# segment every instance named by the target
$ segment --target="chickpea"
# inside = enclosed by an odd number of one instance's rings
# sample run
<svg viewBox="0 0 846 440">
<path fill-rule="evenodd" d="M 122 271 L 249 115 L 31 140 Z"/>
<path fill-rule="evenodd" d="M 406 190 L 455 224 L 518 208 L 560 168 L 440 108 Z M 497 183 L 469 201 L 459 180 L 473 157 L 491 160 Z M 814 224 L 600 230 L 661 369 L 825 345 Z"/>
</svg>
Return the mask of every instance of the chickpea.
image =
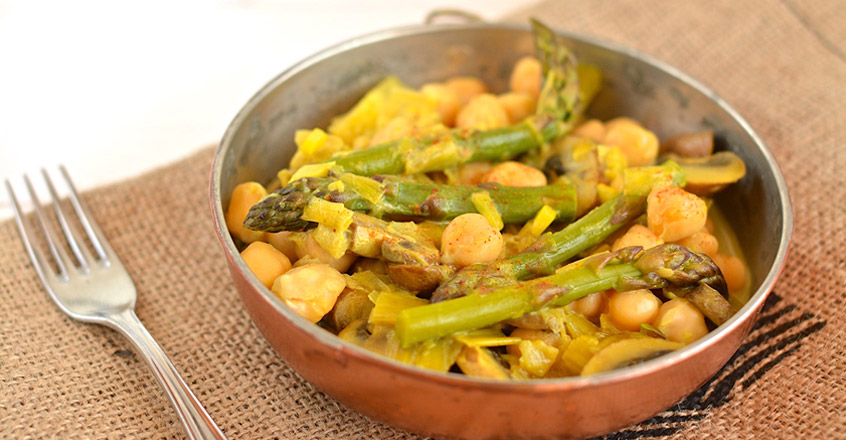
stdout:
<svg viewBox="0 0 846 440">
<path fill-rule="evenodd" d="M 509 124 L 509 118 L 508 114 L 494 95 L 484 93 L 471 98 L 469 102 L 459 111 L 456 117 L 456 127 L 486 130 L 504 127 Z"/>
<path fill-rule="evenodd" d="M 680 188 L 672 186 L 658 186 L 651 191 L 647 198 L 647 220 L 649 229 L 659 238 L 667 242 L 675 242 L 703 229 L 707 219 L 707 207 L 704 201 L 695 195 L 687 192 Z"/>
<path fill-rule="evenodd" d="M 252 243 L 240 253 L 243 259 L 252 272 L 266 287 L 270 288 L 277 277 L 288 271 L 291 267 L 291 263 L 287 256 L 268 243 L 257 241 Z"/>
<path fill-rule="evenodd" d="M 559 348 L 561 340 L 560 336 L 549 330 L 516 328 L 510 335 L 510 337 L 518 337 L 522 340 L 539 340 L 554 348 Z M 506 351 L 510 354 L 518 357 L 521 356 L 521 352 L 519 348 L 519 344 L 511 344 L 506 346 Z"/>
<path fill-rule="evenodd" d="M 509 87 L 511 91 L 525 93 L 536 98 L 540 95 L 542 80 L 542 67 L 540 61 L 532 57 L 528 56 L 518 60 L 513 69 L 509 82 Z"/>
<path fill-rule="evenodd" d="M 717 238 L 707 231 L 707 227 L 700 231 L 696 232 L 689 236 L 681 239 L 676 242 L 678 244 L 686 247 L 698 253 L 702 253 L 712 258 L 712 260 L 717 253 L 719 245 Z"/>
<path fill-rule="evenodd" d="M 715 254 L 712 258 L 720 269 L 726 281 L 727 286 L 730 292 L 737 292 L 743 288 L 746 282 L 746 271 L 743 262 L 737 257 L 721 254 Z"/>
<path fill-rule="evenodd" d="M 537 99 L 531 95 L 524 93 L 514 92 L 510 92 L 498 96 L 499 102 L 508 115 L 510 124 L 518 123 L 534 113 L 537 105 Z"/>
<path fill-rule="evenodd" d="M 586 137 L 596 142 L 603 142 L 606 134 L 606 127 L 602 122 L 596 119 L 591 119 L 581 124 L 573 130 L 573 134 L 576 135 Z"/>
<path fill-rule="evenodd" d="M 662 303 L 649 289 L 640 289 L 631 291 L 613 293 L 609 299 L 608 304 L 608 313 L 612 323 L 620 330 L 633 331 L 638 331 L 640 328 L 640 324 L 652 322 L 658 314 Z"/>
<path fill-rule="evenodd" d="M 636 120 L 632 118 L 624 116 L 620 116 L 622 117 L 617 117 L 609 120 L 605 122 L 606 131 L 618 125 L 629 125 L 640 126 L 640 123 Z"/>
<path fill-rule="evenodd" d="M 458 216 L 449 223 L 442 234 L 441 244 L 442 262 L 462 267 L 477 263 L 488 263 L 497 259 L 503 247 L 503 240 L 499 231 L 492 227 L 484 216 L 474 213 L 469 213 Z"/>
<path fill-rule="evenodd" d="M 292 232 L 290 231 L 282 231 L 274 233 L 265 232 L 263 239 L 264 241 L 272 245 L 292 261 L 296 261 L 298 257 L 296 253 L 296 243 L 290 239 Z"/>
<path fill-rule="evenodd" d="M 572 310 L 588 318 L 595 318 L 601 313 L 605 305 L 605 297 L 604 292 L 595 292 L 570 303 L 570 306 Z"/>
<path fill-rule="evenodd" d="M 702 313 L 686 300 L 678 298 L 664 303 L 661 307 L 657 317 L 655 319 L 653 325 L 661 331 L 670 341 L 688 344 L 704 336 L 709 332 Z"/>
<path fill-rule="evenodd" d="M 663 242 L 648 228 L 639 224 L 635 224 L 622 236 L 616 240 L 614 242 L 611 248 L 612 251 L 616 251 L 622 248 L 632 246 L 640 246 L 644 249 L 648 249 L 657 246 Z"/>
<path fill-rule="evenodd" d="M 457 169 L 458 184 L 463 185 L 477 185 L 482 182 L 482 177 L 494 167 L 490 162 L 472 162 L 459 166 Z"/>
<path fill-rule="evenodd" d="M 508 161 L 498 164 L 482 177 L 481 182 L 485 183 L 494 182 L 507 186 L 520 187 L 546 186 L 547 182 L 546 176 L 539 170 L 530 166 L 514 161 Z"/>
<path fill-rule="evenodd" d="M 606 124 L 606 132 L 603 142 L 606 144 L 619 147 L 625 156 L 629 166 L 641 166 L 653 164 L 659 152 L 659 145 L 657 137 L 650 131 L 631 120 L 618 119 Z"/>
<path fill-rule="evenodd" d="M 260 184 L 256 182 L 245 182 L 236 186 L 232 193 L 225 217 L 225 222 L 230 233 L 245 243 L 251 243 L 262 238 L 264 232 L 248 230 L 243 227 L 243 223 L 251 207 L 260 200 L 267 195 L 266 189 Z"/>
<path fill-rule="evenodd" d="M 276 278 L 271 289 L 284 303 L 297 313 L 313 323 L 317 322 L 332 309 L 338 297 L 347 285 L 340 272 L 325 264 L 311 264 L 294 268 Z"/>
<path fill-rule="evenodd" d="M 429 83 L 421 87 L 420 91 L 425 95 L 433 99 L 436 104 L 436 109 L 441 116 L 441 121 L 448 126 L 454 126 L 456 117 L 462 105 L 458 97 L 452 90 L 442 83 Z"/>
<path fill-rule="evenodd" d="M 338 259 L 334 258 L 319 245 L 314 239 L 311 233 L 307 232 L 298 240 L 296 240 L 295 252 L 298 258 L 301 259 L 307 256 L 326 264 L 340 272 L 346 272 L 357 259 L 358 256 L 348 251 Z"/>
<path fill-rule="evenodd" d="M 473 97 L 487 92 L 487 87 L 482 81 L 474 77 L 463 76 L 465 77 L 455 77 L 448 79 L 445 83 L 445 85 L 458 99 L 460 106 L 465 106 Z"/>
</svg>

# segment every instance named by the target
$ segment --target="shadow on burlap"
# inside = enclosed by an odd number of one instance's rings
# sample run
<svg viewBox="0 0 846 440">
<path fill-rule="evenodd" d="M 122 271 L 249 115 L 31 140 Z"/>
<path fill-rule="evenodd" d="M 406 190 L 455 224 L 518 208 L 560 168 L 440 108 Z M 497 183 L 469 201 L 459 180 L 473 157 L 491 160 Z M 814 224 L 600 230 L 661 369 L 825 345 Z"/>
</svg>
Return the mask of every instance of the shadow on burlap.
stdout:
<svg viewBox="0 0 846 440">
<path fill-rule="evenodd" d="M 590 1 L 545 1 L 508 19 L 520 22 L 532 14 L 559 28 L 598 36 L 641 50 L 678 67 L 709 86 L 743 114 L 771 148 L 787 179 L 796 215 L 793 242 L 786 267 L 757 324 L 735 357 L 707 384 L 679 404 L 648 421 L 606 437 L 610 439 L 663 438 L 846 438 L 846 355 L 844 325 L 846 287 L 846 147 L 846 9 L 846 4 L 835 0 L 800 1 L 784 0 L 681 2 L 652 0 Z M 139 287 L 138 313 L 229 438 L 414 438 L 418 437 L 373 421 L 346 408 L 314 389 L 283 363 L 254 328 L 239 302 L 211 226 L 207 198 L 207 177 L 213 151 L 206 149 L 180 162 L 128 181 L 92 191 L 84 197 Z M 48 299 L 25 256 L 12 222 L 0 223 L 0 242 L 5 243 L 0 259 L 0 438 L 182 438 L 179 422 L 146 367 L 119 334 L 98 326 L 80 324 L 63 315 Z"/>
</svg>

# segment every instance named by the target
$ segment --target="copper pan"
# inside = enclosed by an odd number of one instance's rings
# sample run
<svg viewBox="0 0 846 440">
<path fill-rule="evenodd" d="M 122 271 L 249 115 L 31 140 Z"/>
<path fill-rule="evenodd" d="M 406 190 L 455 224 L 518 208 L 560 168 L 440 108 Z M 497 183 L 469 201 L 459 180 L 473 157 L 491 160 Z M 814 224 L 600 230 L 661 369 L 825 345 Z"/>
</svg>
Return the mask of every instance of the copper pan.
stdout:
<svg viewBox="0 0 846 440">
<path fill-rule="evenodd" d="M 792 212 L 785 182 L 769 150 L 738 113 L 706 87 L 674 68 L 641 53 L 599 39 L 562 32 L 579 59 L 599 66 L 606 75 L 605 86 L 590 108 L 591 115 L 603 119 L 624 115 L 634 117 L 661 137 L 709 128 L 717 133 L 718 149 L 732 150 L 745 160 L 749 175 L 716 199 L 736 232 L 748 261 L 754 294 L 745 306 L 730 320 L 704 338 L 679 351 L 634 367 L 590 377 L 508 383 L 468 378 L 457 374 L 437 374 L 401 364 L 348 344 L 290 311 L 248 271 L 225 227 L 223 213 L 233 186 L 246 180 L 269 182 L 295 151 L 294 130 L 327 125 L 331 117 L 348 109 L 363 93 L 387 75 L 395 74 L 412 87 L 456 75 L 473 75 L 487 80 L 494 90 L 504 90 L 508 74 L 517 59 L 534 51 L 528 26 L 477 23 L 454 25 L 421 25 L 384 31 L 351 40 L 317 53 L 278 75 L 249 100 L 228 128 L 216 154 L 211 174 L 210 199 L 216 231 L 244 306 L 257 327 L 283 360 L 309 382 L 349 407 L 378 420 L 421 434 L 474 439 L 573 438 L 600 435 L 646 419 L 685 397 L 712 376 L 728 361 L 752 326 L 784 263 L 792 226 Z"/>
</svg>

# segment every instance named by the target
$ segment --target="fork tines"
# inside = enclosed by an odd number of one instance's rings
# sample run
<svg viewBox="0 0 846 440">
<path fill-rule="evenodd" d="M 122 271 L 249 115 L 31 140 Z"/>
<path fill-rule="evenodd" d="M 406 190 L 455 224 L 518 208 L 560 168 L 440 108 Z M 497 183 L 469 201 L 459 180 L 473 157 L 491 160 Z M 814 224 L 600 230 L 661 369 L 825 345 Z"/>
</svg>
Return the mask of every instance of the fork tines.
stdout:
<svg viewBox="0 0 846 440">
<path fill-rule="evenodd" d="M 28 254 L 39 275 L 43 277 L 50 275 L 66 279 L 72 268 L 87 273 L 94 262 L 109 263 L 108 246 L 98 226 L 89 220 L 90 215 L 87 209 L 81 202 L 77 192 L 64 166 L 58 167 L 68 189 L 69 199 L 77 220 L 97 256 L 95 260 L 85 241 L 81 240 L 79 229 L 69 222 L 57 191 L 48 173 L 42 168 L 42 174 L 51 197 L 55 221 L 58 225 L 64 240 L 60 239 L 56 230 L 42 208 L 41 202 L 29 177 L 24 174 L 24 181 L 33 204 L 33 209 L 41 234 L 36 233 L 30 223 L 25 220 L 24 214 L 9 180 L 5 182 L 15 215 L 16 223 Z M 39 244 L 43 240 L 56 268 L 48 261 Z M 71 251 L 73 258 L 68 254 L 67 249 Z"/>
</svg>

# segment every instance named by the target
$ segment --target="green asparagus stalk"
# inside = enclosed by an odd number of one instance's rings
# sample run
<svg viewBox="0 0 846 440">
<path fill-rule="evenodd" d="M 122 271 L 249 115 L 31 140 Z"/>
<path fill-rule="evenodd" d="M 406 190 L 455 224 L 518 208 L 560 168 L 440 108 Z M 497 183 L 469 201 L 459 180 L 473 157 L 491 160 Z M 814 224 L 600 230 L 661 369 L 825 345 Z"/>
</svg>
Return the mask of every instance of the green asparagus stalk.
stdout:
<svg viewBox="0 0 846 440">
<path fill-rule="evenodd" d="M 639 247 L 624 248 L 616 252 L 589 257 L 556 274 L 489 291 L 474 291 L 463 297 L 403 310 L 397 318 L 396 329 L 402 345 L 407 346 L 424 340 L 446 336 L 458 332 L 481 328 L 545 308 L 565 305 L 589 294 L 609 289 L 623 291 L 646 288 L 657 288 L 706 284 L 726 295 L 725 281 L 717 265 L 703 254 L 698 254 L 684 247 L 674 244 L 665 244 L 644 251 Z"/>
<path fill-rule="evenodd" d="M 565 42 L 551 30 L 539 22 L 532 20 L 537 55 L 541 59 L 545 75 L 545 82 L 539 98 L 535 115 L 513 126 L 487 131 L 456 129 L 441 135 L 419 139 L 406 138 L 343 154 L 330 159 L 349 172 L 365 176 L 381 174 L 413 174 L 445 169 L 469 162 L 505 160 L 529 151 L 568 132 L 572 123 L 583 110 L 576 59 L 566 46 Z"/>
<path fill-rule="evenodd" d="M 540 187 L 508 187 L 495 183 L 488 183 L 477 186 L 464 186 L 422 183 L 409 181 L 395 176 L 378 176 L 373 179 L 360 176 L 342 175 L 318 178 L 310 177 L 297 180 L 270 194 L 251 208 L 244 222 L 246 228 L 259 231 L 304 230 L 310 226 L 309 222 L 301 218 L 303 210 L 313 196 L 344 204 L 348 209 L 380 218 L 407 220 L 411 219 L 448 220 L 462 214 L 476 212 L 476 208 L 471 199 L 473 193 L 485 191 L 490 195 L 504 223 L 522 223 L 532 218 L 545 204 L 556 210 L 558 221 L 569 222 L 573 220 L 577 205 L 575 191 L 571 184 L 561 183 Z"/>
<path fill-rule="evenodd" d="M 438 135 L 417 139 L 409 137 L 342 154 L 329 159 L 347 171 L 358 175 L 369 176 L 380 174 L 414 174 L 442 170 L 466 163 L 484 161 L 499 161 L 509 159 L 535 148 L 564 134 L 571 129 L 569 121 L 557 120 L 547 114 L 528 118 L 520 123 L 504 128 L 483 131 L 464 129 L 454 129 Z"/>
<path fill-rule="evenodd" d="M 524 251 L 507 259 L 500 259 L 488 264 L 479 264 L 465 267 L 450 280 L 437 288 L 432 295 L 432 302 L 438 302 L 462 296 L 471 290 L 481 288 L 497 288 L 513 284 L 523 280 L 552 273 L 557 267 L 580 253 L 600 243 L 621 227 L 644 213 L 646 197 L 654 186 L 661 184 L 671 184 L 684 187 L 684 175 L 679 166 L 670 160 L 662 165 L 627 169 L 625 187 L 621 194 L 595 208 L 579 219 L 557 232 L 542 235 L 535 243 Z"/>
<path fill-rule="evenodd" d="M 664 288 L 664 296 L 672 299 L 678 297 L 684 298 L 697 308 L 707 318 L 716 325 L 721 325 L 733 316 L 738 309 L 732 305 L 724 295 L 707 285 L 698 285 L 700 286 L 681 288 Z"/>
<path fill-rule="evenodd" d="M 536 53 L 542 64 L 542 68 L 546 75 L 543 89 L 537 104 L 537 114 L 545 114 L 554 115 L 556 119 L 565 121 L 572 120 L 574 116 L 582 112 L 583 104 L 581 100 L 580 85 L 577 67 L 578 63 L 575 57 L 569 50 L 565 41 L 551 29 L 535 19 L 530 19 L 535 39 Z"/>
</svg>

